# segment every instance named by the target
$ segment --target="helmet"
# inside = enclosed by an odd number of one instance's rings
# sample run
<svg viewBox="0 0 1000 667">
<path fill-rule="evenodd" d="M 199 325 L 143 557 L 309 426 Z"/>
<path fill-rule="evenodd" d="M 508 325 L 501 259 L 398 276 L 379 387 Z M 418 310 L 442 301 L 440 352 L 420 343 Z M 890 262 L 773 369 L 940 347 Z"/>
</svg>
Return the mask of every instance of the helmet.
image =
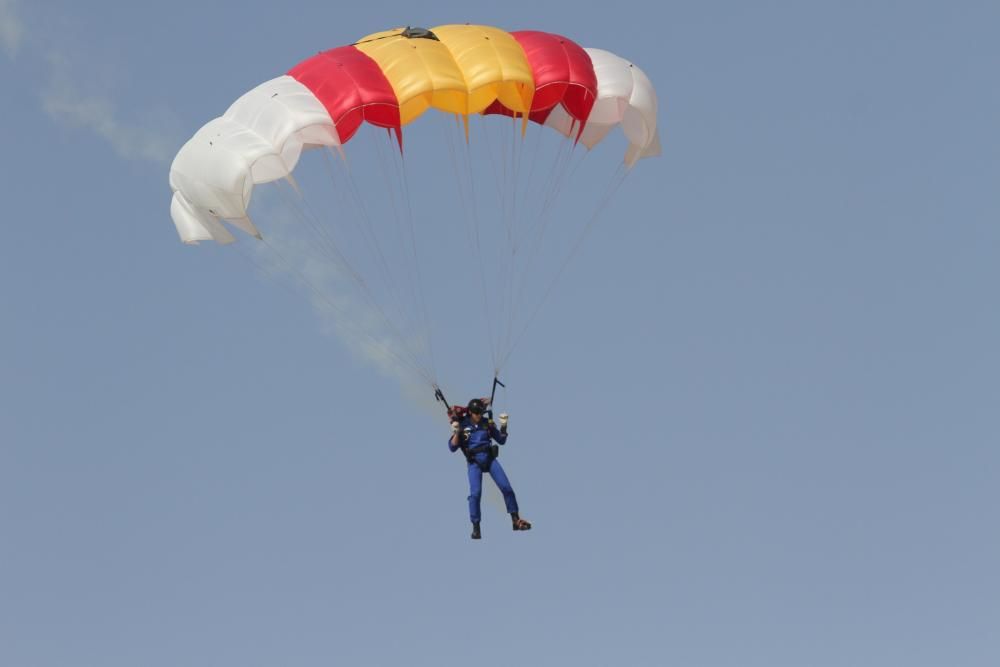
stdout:
<svg viewBox="0 0 1000 667">
<path fill-rule="evenodd" d="M 470 413 L 478 414 L 482 414 L 485 410 L 485 405 L 482 399 L 475 398 L 471 400 L 468 404 L 467 408 Z"/>
</svg>

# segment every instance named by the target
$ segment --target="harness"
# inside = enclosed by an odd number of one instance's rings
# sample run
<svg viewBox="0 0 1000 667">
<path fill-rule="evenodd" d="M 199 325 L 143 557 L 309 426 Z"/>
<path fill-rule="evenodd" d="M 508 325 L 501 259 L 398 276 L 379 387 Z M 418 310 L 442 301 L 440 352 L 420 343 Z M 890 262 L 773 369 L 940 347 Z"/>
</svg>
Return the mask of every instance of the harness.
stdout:
<svg viewBox="0 0 1000 667">
<path fill-rule="evenodd" d="M 499 455 L 499 445 L 490 441 L 470 448 L 465 442 L 464 434 L 460 436 L 461 441 L 460 448 L 467 461 L 470 465 L 474 464 L 478 466 L 482 472 L 488 472 L 493 461 L 497 459 Z M 486 462 L 481 462 L 476 459 L 476 455 L 487 453 Z M 488 424 L 486 428 L 488 436 L 493 437 L 489 433 L 490 426 Z"/>
</svg>

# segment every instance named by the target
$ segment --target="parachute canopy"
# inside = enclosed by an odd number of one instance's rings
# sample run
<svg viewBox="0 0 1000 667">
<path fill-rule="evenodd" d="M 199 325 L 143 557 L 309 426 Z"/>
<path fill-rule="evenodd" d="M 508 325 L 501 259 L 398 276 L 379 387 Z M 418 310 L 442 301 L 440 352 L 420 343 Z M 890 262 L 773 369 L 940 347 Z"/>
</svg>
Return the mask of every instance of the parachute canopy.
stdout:
<svg viewBox="0 0 1000 667">
<path fill-rule="evenodd" d="M 211 240 L 227 244 L 235 239 L 222 220 L 249 234 L 261 235 L 247 213 L 254 185 L 290 178 L 304 148 L 323 146 L 341 149 L 365 122 L 392 132 L 403 150 L 403 128 L 432 108 L 464 118 L 467 137 L 469 114 L 502 114 L 544 125 L 592 149 L 616 126 L 621 126 L 629 144 L 623 162 L 630 168 L 640 159 L 660 154 L 655 90 L 646 75 L 632 63 L 605 50 L 585 48 L 560 35 L 535 31 L 507 32 L 494 27 L 475 25 L 444 25 L 429 30 L 402 28 L 372 34 L 353 44 L 321 52 L 243 95 L 220 117 L 207 122 L 179 151 L 170 169 L 171 215 L 182 242 L 190 244 Z"/>
</svg>

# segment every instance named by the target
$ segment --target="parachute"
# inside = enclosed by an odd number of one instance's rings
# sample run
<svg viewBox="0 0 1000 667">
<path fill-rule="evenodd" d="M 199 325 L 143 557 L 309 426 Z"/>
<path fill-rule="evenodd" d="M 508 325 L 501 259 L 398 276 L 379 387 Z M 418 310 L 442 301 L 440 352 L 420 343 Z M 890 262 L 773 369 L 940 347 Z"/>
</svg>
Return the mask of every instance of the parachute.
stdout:
<svg viewBox="0 0 1000 667">
<path fill-rule="evenodd" d="M 499 281 L 501 309 L 515 314 L 515 283 L 527 273 L 517 264 L 525 255 L 514 236 L 521 217 L 511 211 L 518 206 L 521 147 L 530 125 L 546 129 L 562 140 L 537 216 L 543 224 L 523 231 L 530 239 L 543 237 L 551 203 L 569 169 L 567 155 L 580 144 L 589 152 L 619 126 L 627 142 L 620 179 L 641 159 L 660 155 L 656 92 L 646 75 L 634 64 L 610 52 L 581 46 L 566 37 L 541 31 L 507 31 L 484 25 L 443 25 L 428 30 L 408 27 L 373 33 L 352 44 L 320 52 L 241 96 L 220 116 L 203 125 L 177 154 L 170 169 L 171 215 L 182 243 L 194 245 L 211 240 L 222 246 L 236 242 L 239 235 L 267 243 L 270 235 L 250 208 L 256 186 L 277 182 L 295 193 L 291 205 L 314 233 L 309 247 L 355 281 L 388 329 L 399 338 L 408 338 L 412 321 L 426 320 L 426 314 L 396 318 L 389 302 L 425 305 L 420 269 L 429 260 L 417 258 L 417 233 L 403 156 L 409 156 L 410 130 L 431 109 L 455 119 L 459 139 L 450 145 L 456 174 L 455 191 L 477 226 L 482 213 L 473 209 L 482 193 L 462 164 L 462 149 L 478 142 L 469 119 L 507 118 L 513 129 L 510 143 L 499 142 L 503 160 L 494 154 L 485 162 L 505 175 L 496 178 L 506 230 L 497 240 L 509 246 L 510 257 Z M 369 220 L 373 228 L 362 231 L 364 243 L 380 260 L 369 274 L 356 269 L 357 263 L 303 199 L 299 181 L 293 174 L 309 149 L 323 148 L 324 159 L 335 157 L 347 166 L 341 177 L 333 176 L 358 202 L 355 176 L 347 160 L 366 124 L 392 139 L 399 181 L 390 181 L 394 214 L 408 223 L 394 227 L 370 212 L 373 206 L 359 202 L 354 214 L 333 206 L 322 209 Z M 411 343 L 376 335 L 372 340 L 437 387 L 433 365 L 420 358 Z M 495 376 L 519 339 L 510 321 L 492 349 Z M 385 233 L 406 250 L 410 276 L 391 276 L 404 263 L 384 259 Z M 337 300 L 323 295 L 313 272 L 299 281 L 328 303 Z M 385 279 L 391 299 L 375 291 L 374 273 Z M 481 256 L 482 242 L 478 226 L 469 236 Z M 353 326 L 363 329 L 368 325 L 356 317 Z M 483 277 L 483 299 L 490 292 Z M 571 256 L 577 245 L 565 242 Z M 370 151 L 370 143 L 356 150 Z"/>
</svg>

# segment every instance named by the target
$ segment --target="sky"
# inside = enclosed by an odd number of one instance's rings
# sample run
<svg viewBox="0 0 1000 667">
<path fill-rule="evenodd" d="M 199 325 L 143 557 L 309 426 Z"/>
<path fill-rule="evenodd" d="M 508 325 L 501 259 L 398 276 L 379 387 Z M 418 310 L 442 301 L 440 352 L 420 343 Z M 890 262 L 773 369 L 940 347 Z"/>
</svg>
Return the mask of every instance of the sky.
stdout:
<svg viewBox="0 0 1000 667">
<path fill-rule="evenodd" d="M 998 252 L 1000 6 L 989 2 L 662 2 L 598 8 L 572 3 L 388 3 L 91 2 L 0 0 L 0 230 L 0 664 L 20 667 L 208 665 L 675 665 L 684 667 L 985 666 L 1000 662 L 1000 497 Z M 583 241 L 504 370 L 498 407 L 511 414 L 511 437 L 501 456 L 533 531 L 515 534 L 494 495 L 484 499 L 483 541 L 469 540 L 465 464 L 445 448 L 449 423 L 430 401 L 343 337 L 309 296 L 220 247 L 181 245 L 169 217 L 168 165 L 186 139 L 243 93 L 313 54 L 389 27 L 466 22 L 557 32 L 635 61 L 657 87 L 663 155 L 638 164 Z M 419 237 L 444 392 L 457 403 L 490 390 L 483 329 L 461 318 L 473 298 L 451 299 L 448 289 L 477 284 L 467 269 L 450 269 L 452 234 L 428 224 Z M 455 219 L 455 180 L 424 166 L 442 157 L 429 139 L 410 163 L 418 201 L 443 202 L 437 219 Z M 609 182 L 583 171 L 560 195 L 571 205 Z M 625 144 L 613 136 L 590 160 L 613 169 Z M 379 202 L 384 183 L 360 177 L 365 197 Z"/>
</svg>

